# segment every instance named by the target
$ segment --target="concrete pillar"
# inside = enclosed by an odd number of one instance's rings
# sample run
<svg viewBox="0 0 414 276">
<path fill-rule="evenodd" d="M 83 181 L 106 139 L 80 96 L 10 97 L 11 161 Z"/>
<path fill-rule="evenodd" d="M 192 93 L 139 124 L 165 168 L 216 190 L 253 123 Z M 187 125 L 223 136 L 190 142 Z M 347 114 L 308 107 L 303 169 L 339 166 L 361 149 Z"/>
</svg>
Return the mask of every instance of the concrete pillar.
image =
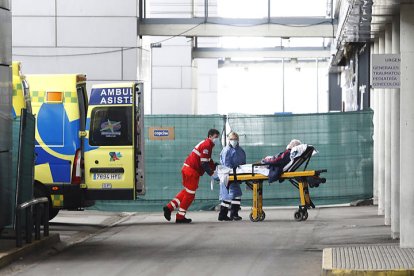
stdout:
<svg viewBox="0 0 414 276">
<path fill-rule="evenodd" d="M 370 94 L 370 105 L 369 105 L 372 110 L 374 110 L 374 92 L 373 88 L 370 88 L 369 92 Z M 371 41 L 370 46 L 370 54 L 371 52 L 370 64 L 372 64 L 372 56 L 374 53 L 374 41 Z M 370 75 L 371 73 L 371 68 L 370 70 Z M 373 121 L 374 122 L 375 122 L 374 118 Z"/>
<path fill-rule="evenodd" d="M 400 104 L 400 141 L 401 145 L 400 158 L 401 165 L 400 182 L 400 187 L 401 191 L 400 196 L 400 246 L 404 248 L 414 248 L 414 187 L 413 183 L 414 175 L 414 171 L 413 167 L 414 161 L 414 148 L 413 144 L 414 138 L 414 81 L 413 74 L 414 76 L 414 4 L 401 4 L 400 17 L 400 33 L 401 69 Z"/>
<path fill-rule="evenodd" d="M 378 215 L 384 215 L 385 195 L 385 174 L 384 170 L 385 164 L 385 149 L 384 145 L 385 135 L 385 111 L 384 113 L 385 105 L 385 93 L 384 89 L 378 89 L 379 98 L 378 113 L 379 118 L 378 127 Z M 379 34 L 379 54 L 385 54 L 385 32 Z"/>
<path fill-rule="evenodd" d="M 374 109 L 374 149 L 373 148 L 374 154 L 374 166 L 373 171 L 374 175 L 373 176 L 373 201 L 374 205 L 378 205 L 378 156 L 379 146 L 378 148 L 379 143 L 378 139 L 379 119 L 379 93 L 378 89 L 372 89 L 373 93 Z M 379 52 L 379 38 L 377 37 L 374 41 L 373 54 L 378 54 Z"/>
<path fill-rule="evenodd" d="M 391 225 L 391 89 L 385 89 L 384 92 L 384 118 L 385 116 L 384 125 L 384 176 L 384 225 Z M 388 23 L 385 27 L 385 54 L 392 54 L 392 25 Z"/>
<path fill-rule="evenodd" d="M 400 89 L 392 89 L 390 93 L 391 95 L 391 237 L 395 239 L 399 238 L 400 224 Z M 392 53 L 396 54 L 400 52 L 400 20 L 399 16 L 393 17 L 392 26 Z"/>
</svg>

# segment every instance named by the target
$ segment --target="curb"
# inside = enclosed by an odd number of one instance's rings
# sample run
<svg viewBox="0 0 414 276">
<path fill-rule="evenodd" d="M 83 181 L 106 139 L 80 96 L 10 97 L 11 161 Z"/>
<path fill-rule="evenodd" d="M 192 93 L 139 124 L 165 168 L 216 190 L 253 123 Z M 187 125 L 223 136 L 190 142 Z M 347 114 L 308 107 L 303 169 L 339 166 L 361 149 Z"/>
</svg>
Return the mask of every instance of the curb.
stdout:
<svg viewBox="0 0 414 276">
<path fill-rule="evenodd" d="M 332 254 L 332 248 L 326 248 L 323 250 L 322 265 L 322 271 L 321 275 L 324 276 L 365 276 L 414 276 L 414 269 L 383 269 L 377 270 L 345 269 L 339 269 L 333 267 Z"/>
<path fill-rule="evenodd" d="M 0 254 L 0 269 L 3 268 L 13 262 L 20 259 L 20 258 L 33 252 L 39 250 L 51 247 L 53 245 L 60 242 L 60 238 L 59 234 L 51 234 L 47 237 L 44 237 L 40 240 L 35 240 L 29 244 L 25 244 L 20 248 L 14 248 L 6 252 Z"/>
</svg>

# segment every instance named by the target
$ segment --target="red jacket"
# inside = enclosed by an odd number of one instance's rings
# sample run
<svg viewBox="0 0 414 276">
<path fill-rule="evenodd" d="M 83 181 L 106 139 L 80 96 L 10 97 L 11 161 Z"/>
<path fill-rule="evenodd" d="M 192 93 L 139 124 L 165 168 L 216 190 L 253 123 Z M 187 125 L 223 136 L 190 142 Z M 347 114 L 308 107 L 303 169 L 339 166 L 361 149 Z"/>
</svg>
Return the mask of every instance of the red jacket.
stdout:
<svg viewBox="0 0 414 276">
<path fill-rule="evenodd" d="M 203 141 L 201 141 L 198 145 L 197 144 L 193 150 L 186 159 L 184 163 L 186 165 L 187 165 L 195 170 L 202 176 L 205 172 L 201 164 L 203 162 L 208 162 L 212 172 L 215 170 L 215 166 L 213 161 L 211 158 L 212 151 L 215 144 L 211 141 L 212 140 L 208 138 Z"/>
</svg>

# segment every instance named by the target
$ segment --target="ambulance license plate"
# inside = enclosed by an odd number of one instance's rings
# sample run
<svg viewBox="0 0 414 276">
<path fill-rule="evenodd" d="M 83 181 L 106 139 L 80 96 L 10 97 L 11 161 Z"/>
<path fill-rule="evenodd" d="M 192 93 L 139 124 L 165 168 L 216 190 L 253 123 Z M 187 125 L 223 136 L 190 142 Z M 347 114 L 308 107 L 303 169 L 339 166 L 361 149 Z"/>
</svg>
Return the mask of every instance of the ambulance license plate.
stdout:
<svg viewBox="0 0 414 276">
<path fill-rule="evenodd" d="M 94 173 L 93 175 L 93 179 L 96 180 L 121 180 L 122 178 L 122 174 L 120 173 Z"/>
</svg>

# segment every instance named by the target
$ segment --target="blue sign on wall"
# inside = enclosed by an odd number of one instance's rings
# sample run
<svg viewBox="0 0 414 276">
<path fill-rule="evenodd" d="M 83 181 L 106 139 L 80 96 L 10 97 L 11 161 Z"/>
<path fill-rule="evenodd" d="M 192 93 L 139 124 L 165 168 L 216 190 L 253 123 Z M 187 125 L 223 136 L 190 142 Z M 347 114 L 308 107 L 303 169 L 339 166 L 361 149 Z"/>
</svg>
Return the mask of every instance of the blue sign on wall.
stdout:
<svg viewBox="0 0 414 276">
<path fill-rule="evenodd" d="M 127 88 L 92 88 L 89 104 L 92 105 L 101 105 L 132 104 L 133 102 L 132 92 L 132 88 Z"/>
<path fill-rule="evenodd" d="M 164 137 L 169 136 L 169 130 L 164 129 L 162 130 L 154 130 L 154 136 L 159 137 Z"/>
<path fill-rule="evenodd" d="M 175 136 L 174 127 L 150 127 L 149 130 L 149 139 L 152 140 L 174 140 L 175 138 Z"/>
</svg>

